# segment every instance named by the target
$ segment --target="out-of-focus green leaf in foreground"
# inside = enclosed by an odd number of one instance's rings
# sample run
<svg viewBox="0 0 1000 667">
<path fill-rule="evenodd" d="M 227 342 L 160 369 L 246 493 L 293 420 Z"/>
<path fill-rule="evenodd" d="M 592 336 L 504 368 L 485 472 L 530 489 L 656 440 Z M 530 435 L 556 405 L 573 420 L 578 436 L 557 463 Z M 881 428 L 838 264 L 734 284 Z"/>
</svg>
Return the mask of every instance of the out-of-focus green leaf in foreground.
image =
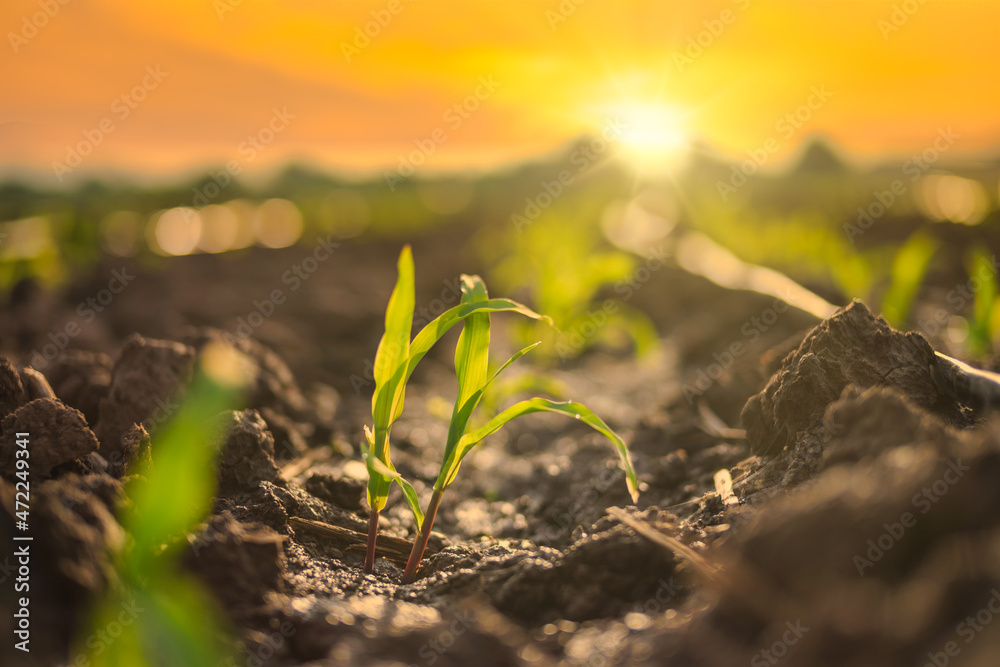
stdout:
<svg viewBox="0 0 1000 667">
<path fill-rule="evenodd" d="M 211 666 L 222 664 L 230 657 L 232 646 L 216 605 L 197 580 L 180 570 L 175 558 L 185 535 L 198 527 L 210 511 L 216 487 L 216 443 L 225 442 L 215 420 L 219 413 L 237 407 L 245 382 L 239 354 L 222 344 L 207 345 L 190 391 L 173 419 L 153 436 L 153 463 L 132 472 L 138 473 L 125 488 L 129 503 L 122 509 L 121 521 L 127 535 L 126 545 L 116 556 L 118 576 L 105 598 L 98 603 L 86 636 L 79 641 L 79 650 L 94 667 L 141 667 L 159 665 Z"/>
</svg>

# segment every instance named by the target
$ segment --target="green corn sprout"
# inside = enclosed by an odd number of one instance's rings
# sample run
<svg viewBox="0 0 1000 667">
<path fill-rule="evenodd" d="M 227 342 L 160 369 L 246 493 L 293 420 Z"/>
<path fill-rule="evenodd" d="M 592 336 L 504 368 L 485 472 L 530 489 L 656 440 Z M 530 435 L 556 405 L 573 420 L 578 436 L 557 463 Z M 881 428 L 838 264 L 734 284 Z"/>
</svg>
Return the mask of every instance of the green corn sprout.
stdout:
<svg viewBox="0 0 1000 667">
<path fill-rule="evenodd" d="M 455 361 L 458 390 L 448 434 L 444 457 L 425 516 L 419 517 L 420 535 L 414 543 L 403 577 L 403 584 L 412 581 L 427 544 L 444 491 L 454 480 L 465 456 L 485 438 L 519 416 L 542 411 L 565 414 L 583 422 L 609 439 L 616 449 L 626 472 L 626 482 L 633 501 L 638 499 L 637 482 L 627 447 L 618 435 L 584 405 L 571 401 L 559 402 L 537 397 L 521 401 L 508 408 L 477 429 L 469 431 L 469 423 L 484 394 L 488 391 L 495 380 L 514 362 L 539 344 L 535 343 L 520 350 L 504 363 L 491 377 L 488 373 L 490 334 L 490 317 L 487 311 L 470 316 L 465 322 L 456 348 Z M 485 301 L 488 297 L 485 283 L 477 276 L 462 276 L 463 305 Z"/>
<path fill-rule="evenodd" d="M 529 345 L 512 356 L 491 377 L 488 372 L 490 333 L 490 313 L 508 311 L 539 319 L 545 319 L 522 305 L 506 299 L 489 299 L 485 284 L 478 276 L 462 276 L 462 302 L 427 325 L 411 342 L 407 331 L 412 322 L 414 270 L 410 249 L 405 247 L 399 259 L 399 276 L 386 312 L 386 330 L 376 354 L 373 405 L 374 430 L 366 429 L 366 442 L 363 451 L 369 474 L 368 497 L 371 514 L 365 567 L 368 573 L 373 567 L 379 511 L 384 507 L 392 481 L 399 484 L 414 515 L 419 535 L 413 546 L 403 578 L 404 583 L 412 581 L 427 544 L 444 491 L 455 478 L 465 456 L 484 439 L 517 417 L 534 412 L 554 412 L 574 417 L 608 438 L 616 449 L 626 473 L 627 487 L 634 502 L 638 497 L 638 485 L 627 447 L 623 440 L 586 406 L 572 401 L 559 402 L 537 397 L 521 401 L 508 408 L 477 429 L 469 430 L 470 421 L 483 396 L 504 370 L 539 343 Z M 426 513 L 421 512 L 414 489 L 394 468 L 389 457 L 389 432 L 403 407 L 405 386 L 417 363 L 443 334 L 459 321 L 464 321 L 455 354 L 458 393 L 452 415 L 444 457 Z"/>
<path fill-rule="evenodd" d="M 373 429 L 366 428 L 366 444 L 362 445 L 363 456 L 369 473 L 367 496 L 370 511 L 368 539 L 364 569 L 369 573 L 373 572 L 379 515 L 386 503 L 391 485 L 394 481 L 402 488 L 404 496 L 413 512 L 419 528 L 423 521 L 416 493 L 410 484 L 395 470 L 390 458 L 390 430 L 403 411 L 405 387 L 417 364 L 436 342 L 457 323 L 470 317 L 489 312 L 514 312 L 536 319 L 546 319 L 524 306 L 509 299 L 482 299 L 473 303 L 466 300 L 447 311 L 425 326 L 411 341 L 410 334 L 415 304 L 414 268 L 411 249 L 407 246 L 402 249 L 398 262 L 398 278 L 386 310 L 385 331 L 377 349 L 374 365 L 375 389 L 372 400 Z"/>
</svg>

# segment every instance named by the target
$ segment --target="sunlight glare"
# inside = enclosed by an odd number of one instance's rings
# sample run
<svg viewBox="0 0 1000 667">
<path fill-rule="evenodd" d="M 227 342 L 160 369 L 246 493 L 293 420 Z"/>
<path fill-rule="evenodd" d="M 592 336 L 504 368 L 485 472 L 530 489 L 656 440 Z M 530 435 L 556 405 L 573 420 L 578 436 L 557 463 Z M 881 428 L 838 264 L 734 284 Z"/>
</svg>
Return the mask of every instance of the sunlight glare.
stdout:
<svg viewBox="0 0 1000 667">
<path fill-rule="evenodd" d="M 684 156 L 689 143 L 689 137 L 684 128 L 684 114 L 675 107 L 660 103 L 640 103 L 625 104 L 619 113 L 623 126 L 619 141 L 631 160 L 644 167 L 657 168 L 672 166 Z"/>
</svg>

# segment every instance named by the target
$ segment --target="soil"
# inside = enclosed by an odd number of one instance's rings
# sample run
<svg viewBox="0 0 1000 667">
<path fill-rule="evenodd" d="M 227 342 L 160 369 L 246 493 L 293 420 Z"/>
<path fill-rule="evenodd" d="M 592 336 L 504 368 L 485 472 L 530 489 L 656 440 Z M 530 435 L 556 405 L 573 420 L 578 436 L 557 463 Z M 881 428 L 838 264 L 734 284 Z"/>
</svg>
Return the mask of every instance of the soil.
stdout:
<svg viewBox="0 0 1000 667">
<path fill-rule="evenodd" d="M 348 241 L 294 292 L 280 278 L 307 250 L 249 251 L 229 257 L 191 256 L 160 265 L 126 264 L 137 277 L 109 308 L 52 356 L 43 351 L 117 264 L 108 262 L 65 293 L 22 282 L 2 307 L 0 381 L 1 540 L 8 545 L 13 531 L 13 432 L 29 430 L 34 445 L 32 619 L 45 633 L 31 664 L 73 664 L 72 648 L 92 603 L 117 578 L 109 553 L 126 539 L 116 517 L 131 461 L 156 457 L 155 432 L 190 382 L 194 363 L 206 342 L 236 331 L 276 288 L 287 297 L 238 347 L 254 361 L 254 384 L 246 407 L 218 417 L 222 436 L 216 505 L 201 530 L 189 536 L 182 565 L 204 581 L 238 638 L 238 665 L 773 665 L 923 665 L 959 654 L 960 665 L 995 665 L 1000 623 L 992 624 L 991 600 L 1000 600 L 1000 441 L 997 418 L 940 392 L 932 379 L 933 348 L 920 334 L 896 332 L 858 301 L 823 323 L 790 308 L 748 335 L 746 326 L 771 308 L 772 298 L 723 288 L 673 267 L 660 268 L 636 294 L 634 304 L 650 313 L 664 337 L 659 350 L 645 359 L 598 347 L 550 374 L 621 433 L 631 447 L 643 494 L 633 506 L 612 449 L 585 427 L 549 414 L 517 421 L 469 457 L 445 497 L 417 582 L 402 586 L 399 559 L 380 557 L 372 576 L 363 573 L 364 473 L 357 446 L 369 417 L 371 382 L 364 376 L 381 331 L 381 312 L 392 284 L 398 243 Z M 434 415 L 438 397 L 450 398 L 455 384 L 445 343 L 421 364 L 394 435 L 394 462 L 426 501 L 442 451 L 447 425 Z M 433 304 L 458 274 L 483 268 L 449 250 L 462 242 L 458 231 L 416 241 L 418 304 Z M 413 539 L 412 517 L 397 491 L 382 516 L 383 537 Z M 623 507 L 631 518 L 674 541 L 652 540 L 606 514 L 607 507 Z M 0 633 L 9 638 L 13 592 L 5 562 Z M 716 492 L 715 474 L 729 471 L 738 503 Z"/>
</svg>

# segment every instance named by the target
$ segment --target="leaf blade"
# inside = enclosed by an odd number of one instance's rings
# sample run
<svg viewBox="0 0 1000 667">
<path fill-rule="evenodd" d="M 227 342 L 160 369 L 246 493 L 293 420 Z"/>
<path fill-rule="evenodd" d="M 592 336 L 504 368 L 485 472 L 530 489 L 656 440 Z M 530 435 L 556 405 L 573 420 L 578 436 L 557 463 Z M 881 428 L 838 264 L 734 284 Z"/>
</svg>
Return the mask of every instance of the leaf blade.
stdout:
<svg viewBox="0 0 1000 667">
<path fill-rule="evenodd" d="M 411 248 L 407 245 L 402 249 L 397 264 L 397 280 L 387 306 L 385 318 L 385 330 L 377 348 L 373 370 L 375 389 L 372 399 L 373 436 L 369 439 L 372 456 L 390 467 L 389 433 L 393 423 L 402 409 L 405 384 L 402 379 L 410 351 L 410 334 L 415 306 L 415 273 Z M 377 469 L 369 467 L 369 480 L 367 491 L 369 506 L 376 511 L 384 508 L 392 480 Z"/>
<path fill-rule="evenodd" d="M 455 351 L 455 369 L 458 382 L 458 389 L 450 423 L 446 446 L 446 451 L 452 448 L 464 432 L 473 408 L 469 410 L 464 410 L 466 402 L 487 382 L 490 336 L 490 314 L 479 312 L 466 316 Z M 462 304 L 488 300 L 487 290 L 481 278 L 474 276 L 462 275 Z"/>
<path fill-rule="evenodd" d="M 459 383 L 459 389 L 455 407 L 456 413 L 470 396 L 481 388 L 487 382 L 488 364 L 488 356 L 490 340 L 490 316 L 488 312 L 478 312 L 467 316 L 455 352 L 455 368 Z M 481 278 L 474 276 L 462 275 L 462 304 L 488 301 L 487 290 Z"/>
<path fill-rule="evenodd" d="M 450 309 L 436 318 L 422 329 L 413 339 L 410 349 L 410 358 L 406 376 L 408 380 L 416 365 L 436 342 L 453 326 L 470 315 L 481 312 L 487 313 L 514 312 L 530 318 L 547 322 L 551 324 L 551 319 L 536 312 L 524 305 L 509 299 L 500 298 L 483 301 L 461 304 Z"/>
<path fill-rule="evenodd" d="M 461 438 L 464 434 L 469 420 L 482 398 L 502 373 L 518 359 L 542 343 L 538 341 L 523 348 L 513 355 L 495 371 L 492 377 L 481 386 L 479 390 L 469 397 L 453 419 L 442 465 L 442 470 L 450 466 L 456 448 Z M 452 431 L 457 434 L 452 438 Z"/>
<path fill-rule="evenodd" d="M 368 469 L 370 478 L 375 473 L 397 483 L 400 487 L 407 502 L 413 514 L 419 531 L 422 525 L 424 518 L 415 489 L 395 468 L 390 462 L 387 464 L 374 457 L 368 447 L 363 443 L 361 444 L 362 456 Z M 370 432 L 366 428 L 366 435 Z"/>
<path fill-rule="evenodd" d="M 517 417 L 536 412 L 552 412 L 568 415 L 586 424 L 609 439 L 614 447 L 625 470 L 627 487 L 634 503 L 638 500 L 638 484 L 631 458 L 626 444 L 606 423 L 584 405 L 573 401 L 558 402 L 543 398 L 535 397 L 517 403 L 505 410 L 478 429 L 463 436 L 456 447 L 454 464 L 451 470 L 443 471 L 438 481 L 444 480 L 443 485 L 447 486 L 454 479 L 463 458 L 475 445 Z"/>
</svg>

